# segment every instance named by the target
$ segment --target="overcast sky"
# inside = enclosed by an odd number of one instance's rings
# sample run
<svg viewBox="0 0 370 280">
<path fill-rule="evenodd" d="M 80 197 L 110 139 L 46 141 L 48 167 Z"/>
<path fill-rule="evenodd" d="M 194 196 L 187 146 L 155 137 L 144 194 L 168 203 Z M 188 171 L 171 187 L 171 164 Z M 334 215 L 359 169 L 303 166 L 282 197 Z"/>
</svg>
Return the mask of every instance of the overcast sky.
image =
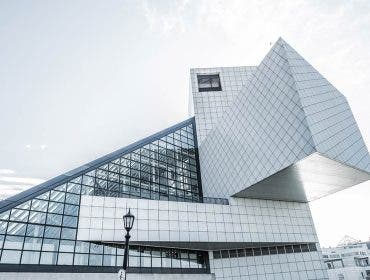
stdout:
<svg viewBox="0 0 370 280">
<path fill-rule="evenodd" d="M 370 1 L 320 1 L 277 1 L 273 0 L 207 1 L 198 0 L 180 1 L 96 1 L 90 0 L 28 1 L 0 0 L 0 196 L 4 198 L 153 133 L 188 117 L 189 79 L 189 68 L 194 67 L 250 65 L 257 65 L 280 35 L 312 64 L 347 97 L 366 143 L 370 146 Z M 346 234 L 365 241 L 370 235 L 369 211 L 370 183 L 368 182 L 311 203 L 311 207 L 319 238 L 323 246 L 335 245 Z"/>
</svg>

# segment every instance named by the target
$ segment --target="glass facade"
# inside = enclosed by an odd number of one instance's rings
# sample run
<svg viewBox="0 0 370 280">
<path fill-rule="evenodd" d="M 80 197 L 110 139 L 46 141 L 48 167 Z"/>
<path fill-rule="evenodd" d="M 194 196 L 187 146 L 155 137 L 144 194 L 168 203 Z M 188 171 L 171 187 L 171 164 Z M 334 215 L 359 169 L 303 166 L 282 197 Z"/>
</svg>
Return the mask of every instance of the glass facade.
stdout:
<svg viewBox="0 0 370 280">
<path fill-rule="evenodd" d="M 193 124 L 190 124 L 161 138 L 145 145 L 138 149 L 132 152 L 103 165 L 96 169 L 89 172 L 83 176 L 82 181 L 86 193 L 99 196 L 124 197 L 143 198 L 147 199 L 197 202 L 201 201 L 200 181 L 197 163 L 197 151 L 195 145 Z"/>
<path fill-rule="evenodd" d="M 53 187 L 13 208 L 0 213 L 0 266 L 8 264 L 35 265 L 106 267 L 121 267 L 123 262 L 123 248 L 115 245 L 99 244 L 77 240 L 78 217 L 81 195 L 107 196 L 114 197 L 130 197 L 152 199 L 198 202 L 202 200 L 202 195 L 199 180 L 198 159 L 194 128 L 194 121 L 191 119 L 181 127 L 145 141 L 140 146 L 128 152 L 123 152 L 107 162 L 98 163 L 94 168 L 67 181 Z M 131 247 L 130 252 L 130 265 L 137 267 L 192 269 L 205 269 L 206 252 L 166 249 L 156 249 L 148 247 Z"/>
</svg>

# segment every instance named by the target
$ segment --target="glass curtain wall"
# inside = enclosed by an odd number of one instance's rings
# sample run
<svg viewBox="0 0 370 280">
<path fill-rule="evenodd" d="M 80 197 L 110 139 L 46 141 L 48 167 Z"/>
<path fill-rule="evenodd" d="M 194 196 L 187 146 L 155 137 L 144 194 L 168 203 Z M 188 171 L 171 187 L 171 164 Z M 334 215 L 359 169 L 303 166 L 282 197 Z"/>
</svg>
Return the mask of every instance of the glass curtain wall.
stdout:
<svg viewBox="0 0 370 280">
<path fill-rule="evenodd" d="M 81 241 L 77 240 L 78 217 L 81 195 L 88 195 L 118 197 L 130 197 L 152 199 L 198 202 L 202 199 L 199 178 L 197 154 L 193 119 L 190 119 L 184 126 L 145 143 L 140 147 L 129 153 L 123 153 L 110 161 L 99 164 L 93 169 L 51 189 L 7 211 L 0 213 L 0 266 L 6 264 L 39 265 L 96 266 L 119 267 L 123 264 L 123 248 L 107 245 Z M 205 265 L 203 256 L 204 252 L 176 251 L 177 262 L 171 253 L 169 258 L 167 251 L 148 247 L 133 248 L 129 251 L 132 258 L 132 266 L 147 267 L 149 262 L 151 267 L 184 268 L 204 269 Z"/>
</svg>

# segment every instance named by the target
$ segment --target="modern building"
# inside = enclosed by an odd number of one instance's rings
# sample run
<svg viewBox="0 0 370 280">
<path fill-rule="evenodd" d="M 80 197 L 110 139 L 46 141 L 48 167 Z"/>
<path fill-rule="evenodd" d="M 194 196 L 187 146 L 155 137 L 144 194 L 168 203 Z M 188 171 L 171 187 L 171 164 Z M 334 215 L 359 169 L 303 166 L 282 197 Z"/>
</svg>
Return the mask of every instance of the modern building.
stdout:
<svg viewBox="0 0 370 280">
<path fill-rule="evenodd" d="M 341 242 L 337 247 L 331 248 L 322 248 L 323 257 L 328 269 L 329 280 L 358 280 L 363 279 L 370 280 L 370 265 L 369 261 L 370 251 L 370 241 L 366 242 L 357 241 L 346 237 L 345 240 L 347 242 Z"/>
<path fill-rule="evenodd" d="M 282 279 L 328 279 L 327 268 L 323 260 L 308 202 L 368 180 L 370 176 L 370 157 L 345 97 L 283 40 L 279 39 L 258 66 L 192 69 L 190 74 L 193 117 L 173 126 L 10 198 L 0 203 L 0 279 L 116 279 L 123 262 L 124 236 L 122 217 L 129 207 L 136 217 L 130 245 L 128 279 Z"/>
</svg>

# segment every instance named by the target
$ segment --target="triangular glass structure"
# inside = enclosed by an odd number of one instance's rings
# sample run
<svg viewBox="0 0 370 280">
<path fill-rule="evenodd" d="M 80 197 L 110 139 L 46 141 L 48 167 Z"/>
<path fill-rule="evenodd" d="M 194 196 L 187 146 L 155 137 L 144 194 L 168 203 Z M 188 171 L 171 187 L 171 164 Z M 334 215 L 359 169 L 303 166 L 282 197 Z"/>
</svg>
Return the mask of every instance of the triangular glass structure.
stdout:
<svg viewBox="0 0 370 280">
<path fill-rule="evenodd" d="M 116 271 L 122 265 L 123 247 L 118 245 L 99 244 L 77 240 L 78 217 L 81 195 L 89 195 L 111 197 L 126 197 L 194 202 L 202 202 L 202 195 L 194 117 L 183 122 L 60 176 L 4 201 L 0 202 L 0 270 L 5 271 L 14 271 L 14 266 L 23 271 L 65 271 L 65 266 L 72 267 L 68 271 L 78 271 L 85 267 L 99 267 L 99 272 L 110 271 Z M 182 252 L 187 256 L 189 265 L 204 268 L 201 263 L 203 256 L 201 252 L 193 251 Z M 158 249 L 148 248 L 155 254 L 169 256 L 171 264 L 171 256 L 181 254 L 174 249 Z M 139 262 L 131 265 L 140 267 L 140 255 L 143 248 L 139 246 L 134 246 L 129 250 L 135 255 Z"/>
</svg>

